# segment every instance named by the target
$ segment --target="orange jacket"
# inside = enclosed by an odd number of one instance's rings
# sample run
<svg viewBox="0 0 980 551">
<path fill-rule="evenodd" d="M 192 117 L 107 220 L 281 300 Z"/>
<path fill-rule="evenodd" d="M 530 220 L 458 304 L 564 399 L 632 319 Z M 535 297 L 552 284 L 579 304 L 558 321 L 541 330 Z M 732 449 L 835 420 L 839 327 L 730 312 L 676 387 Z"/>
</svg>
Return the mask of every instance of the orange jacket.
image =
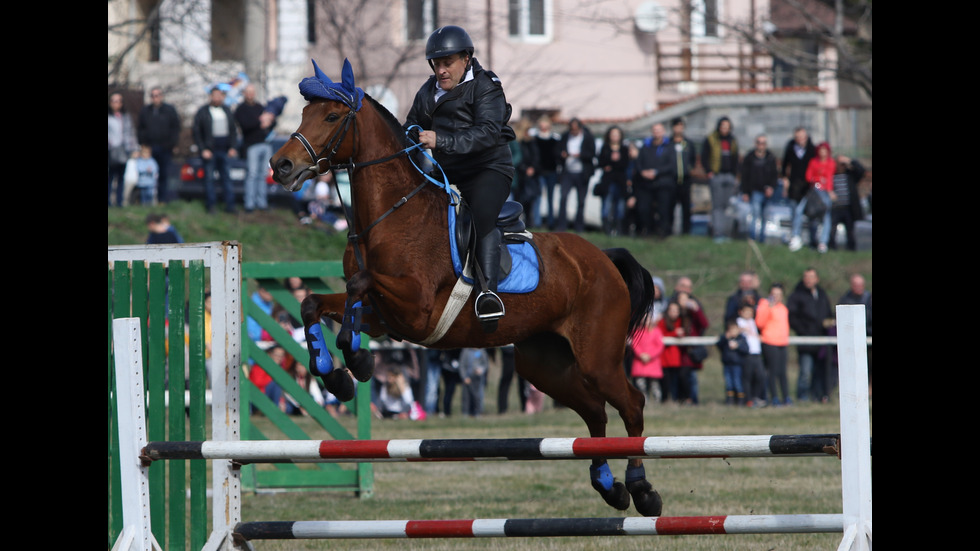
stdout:
<svg viewBox="0 0 980 551">
<path fill-rule="evenodd" d="M 760 339 L 763 344 L 778 346 L 787 346 L 789 342 L 790 330 L 788 308 L 782 303 L 770 305 L 768 298 L 763 298 L 758 303 L 755 320 L 760 332 Z"/>
</svg>

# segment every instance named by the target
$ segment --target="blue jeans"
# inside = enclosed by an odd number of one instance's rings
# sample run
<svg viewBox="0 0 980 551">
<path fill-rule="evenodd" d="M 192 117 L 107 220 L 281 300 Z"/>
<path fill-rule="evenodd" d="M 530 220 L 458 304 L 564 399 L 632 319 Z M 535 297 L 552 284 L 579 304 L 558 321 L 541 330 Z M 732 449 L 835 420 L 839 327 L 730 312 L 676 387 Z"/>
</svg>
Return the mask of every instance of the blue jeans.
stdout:
<svg viewBox="0 0 980 551">
<path fill-rule="evenodd" d="M 612 183 L 609 187 L 607 194 L 603 199 L 602 218 L 611 223 L 613 229 L 616 229 L 615 224 L 623 220 L 625 216 L 626 205 L 626 189 L 620 184 Z"/>
<path fill-rule="evenodd" d="M 817 360 L 817 352 L 798 352 L 799 374 L 797 385 L 797 400 L 802 401 L 810 400 L 813 381 L 814 367 Z"/>
<path fill-rule="evenodd" d="M 216 203 L 216 194 L 214 178 L 215 171 L 218 171 L 218 177 L 222 183 L 225 202 L 227 210 L 234 210 L 234 195 L 229 172 L 228 155 L 227 151 L 212 151 L 212 155 L 210 159 L 204 160 L 206 207 L 209 211 L 215 207 Z"/>
<path fill-rule="evenodd" d="M 743 365 L 724 365 L 723 368 L 724 383 L 726 392 L 734 392 L 737 394 L 744 394 L 743 379 Z"/>
<path fill-rule="evenodd" d="M 767 198 L 764 192 L 756 191 L 752 191 L 749 198 L 751 213 L 751 224 L 749 230 L 749 234 L 750 238 L 755 240 L 760 243 L 765 241 L 765 222 L 763 218 L 763 213 Z"/>
<path fill-rule="evenodd" d="M 828 193 L 823 190 L 815 190 L 826 206 L 826 210 L 822 218 L 819 240 L 819 244 L 826 245 L 829 241 L 831 226 L 831 201 Z M 804 196 L 797 205 L 794 213 L 792 233 L 792 237 L 799 237 L 801 232 L 802 221 L 805 216 L 805 211 L 807 202 L 807 198 Z M 816 235 L 815 220 L 810 220 L 810 232 L 811 238 Z"/>
<path fill-rule="evenodd" d="M 244 184 L 244 208 L 248 210 L 268 208 L 267 197 L 268 186 L 265 182 L 269 167 L 269 160 L 272 155 L 272 144 L 268 142 L 261 142 L 249 146 L 246 153 L 247 165 L 247 172 Z"/>
<path fill-rule="evenodd" d="M 539 178 L 541 188 L 534 212 L 534 226 L 539 227 L 542 225 L 541 213 L 539 205 L 541 201 L 546 201 L 547 213 L 547 223 L 549 227 L 553 227 L 555 220 L 553 196 L 558 179 L 557 172 L 541 172 Z"/>
</svg>

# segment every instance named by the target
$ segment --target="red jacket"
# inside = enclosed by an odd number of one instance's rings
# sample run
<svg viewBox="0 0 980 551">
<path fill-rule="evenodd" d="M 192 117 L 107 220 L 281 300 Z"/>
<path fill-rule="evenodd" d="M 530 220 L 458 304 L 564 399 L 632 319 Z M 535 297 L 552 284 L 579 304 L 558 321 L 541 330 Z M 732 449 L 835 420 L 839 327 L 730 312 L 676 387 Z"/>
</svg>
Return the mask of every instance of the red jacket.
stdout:
<svg viewBox="0 0 980 551">
<path fill-rule="evenodd" d="M 826 148 L 828 153 L 826 158 L 821 159 L 819 155 L 811 159 L 806 171 L 806 179 L 809 184 L 817 189 L 829 192 L 833 190 L 833 181 L 836 170 L 836 163 L 830 154 L 829 146 L 822 142 L 818 148 L 818 153 L 821 148 Z"/>
</svg>

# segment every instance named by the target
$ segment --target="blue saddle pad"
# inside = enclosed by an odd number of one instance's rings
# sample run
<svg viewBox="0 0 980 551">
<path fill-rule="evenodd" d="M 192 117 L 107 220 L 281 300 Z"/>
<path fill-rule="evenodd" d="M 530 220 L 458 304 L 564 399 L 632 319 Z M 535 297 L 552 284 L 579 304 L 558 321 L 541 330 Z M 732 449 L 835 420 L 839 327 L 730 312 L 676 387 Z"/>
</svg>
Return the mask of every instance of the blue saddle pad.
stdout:
<svg viewBox="0 0 980 551">
<path fill-rule="evenodd" d="M 528 242 L 506 244 L 512 259 L 512 266 L 509 274 L 499 281 L 497 291 L 501 293 L 526 293 L 536 290 L 539 280 L 539 262 L 537 253 L 533 245 Z M 456 213 L 454 205 L 449 205 L 449 227 L 450 247 L 454 269 L 457 277 L 461 276 L 463 271 L 462 261 L 459 256 L 456 238 Z M 473 284 L 473 280 L 468 277 L 463 277 L 466 282 Z"/>
</svg>

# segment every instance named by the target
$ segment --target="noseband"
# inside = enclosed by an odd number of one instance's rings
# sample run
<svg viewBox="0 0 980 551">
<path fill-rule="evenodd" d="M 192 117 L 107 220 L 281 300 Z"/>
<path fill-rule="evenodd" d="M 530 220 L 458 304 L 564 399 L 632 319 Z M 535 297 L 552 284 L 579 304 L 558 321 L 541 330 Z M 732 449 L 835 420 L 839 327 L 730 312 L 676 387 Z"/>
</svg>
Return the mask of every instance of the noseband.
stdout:
<svg viewBox="0 0 980 551">
<path fill-rule="evenodd" d="M 356 134 L 356 124 L 355 111 L 350 108 L 341 125 L 322 149 L 318 155 L 311 144 L 301 133 L 297 132 L 292 133 L 291 138 L 297 139 L 303 146 L 311 158 L 312 163 L 309 169 L 320 175 L 324 174 L 327 170 L 343 167 L 330 165 L 340 145 L 345 138 L 353 123 Z M 321 164 L 324 160 L 328 163 L 327 169 L 321 170 Z M 329 154 L 325 156 L 323 154 L 329 150 Z M 350 165 L 353 166 L 352 160 Z"/>
</svg>

